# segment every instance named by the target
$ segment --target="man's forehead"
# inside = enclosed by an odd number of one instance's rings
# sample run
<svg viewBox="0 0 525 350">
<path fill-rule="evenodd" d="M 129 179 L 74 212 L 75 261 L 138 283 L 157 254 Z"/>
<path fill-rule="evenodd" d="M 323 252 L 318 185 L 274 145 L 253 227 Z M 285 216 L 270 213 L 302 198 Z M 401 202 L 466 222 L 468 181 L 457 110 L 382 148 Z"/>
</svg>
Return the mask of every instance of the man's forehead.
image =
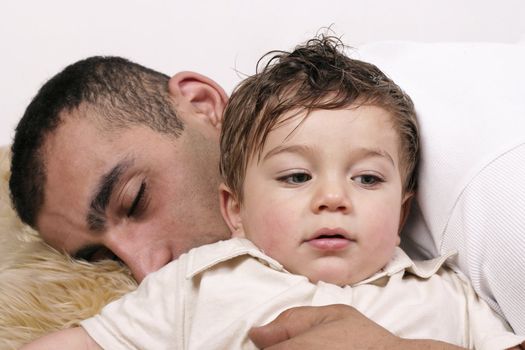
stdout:
<svg viewBox="0 0 525 350">
<path fill-rule="evenodd" d="M 46 240 L 56 247 L 63 246 L 60 242 L 68 240 L 68 236 L 77 236 L 79 232 L 87 231 L 85 219 L 93 189 L 97 186 L 99 179 L 115 160 L 112 154 L 105 148 L 101 147 L 100 138 L 97 139 L 95 129 L 90 123 L 77 119 L 72 121 L 66 122 L 59 126 L 56 131 L 48 136 L 43 146 L 43 155 L 46 177 L 44 185 L 44 202 L 37 221 L 37 226 Z"/>
</svg>

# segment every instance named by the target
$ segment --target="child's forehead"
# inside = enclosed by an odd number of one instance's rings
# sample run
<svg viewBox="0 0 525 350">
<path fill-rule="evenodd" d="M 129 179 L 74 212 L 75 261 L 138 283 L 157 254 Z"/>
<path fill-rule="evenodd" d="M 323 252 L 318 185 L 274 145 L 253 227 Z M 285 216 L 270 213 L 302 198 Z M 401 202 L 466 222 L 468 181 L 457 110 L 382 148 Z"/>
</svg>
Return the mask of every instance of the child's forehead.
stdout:
<svg viewBox="0 0 525 350">
<path fill-rule="evenodd" d="M 315 138 L 317 134 L 325 132 L 334 132 L 334 134 L 340 135 L 341 128 L 349 132 L 356 129 L 372 129 L 381 132 L 389 133 L 394 132 L 397 138 L 398 133 L 394 125 L 393 119 L 390 113 L 383 108 L 373 105 L 351 105 L 347 107 L 332 109 L 320 109 L 308 110 L 304 108 L 297 108 L 283 114 L 275 119 L 272 125 L 266 128 L 266 132 L 262 135 L 261 142 L 254 145 L 253 153 L 261 153 L 268 145 L 269 141 L 273 146 L 276 143 L 286 143 L 297 137 Z M 331 122 L 330 118 L 339 118 L 339 123 Z M 348 121 L 348 124 L 341 125 L 341 121 Z M 311 122 L 309 121 L 313 115 L 316 120 Z"/>
<path fill-rule="evenodd" d="M 309 111 L 304 108 L 296 108 L 296 109 L 286 112 L 277 117 L 266 129 L 266 133 L 264 133 L 261 144 L 255 145 L 256 151 L 258 150 L 262 151 L 269 139 L 273 141 L 279 140 L 282 142 L 286 142 L 291 138 L 299 131 L 301 126 L 308 118 L 312 111 Z"/>
<path fill-rule="evenodd" d="M 328 109 L 316 109 L 296 108 L 286 112 L 276 117 L 274 121 L 271 123 L 271 127 L 267 128 L 266 136 L 282 128 L 289 129 L 292 125 L 291 135 L 300 129 L 300 126 L 308 120 L 310 116 L 314 113 L 318 116 L 326 117 L 326 123 L 320 127 L 330 126 L 330 118 L 336 114 L 330 112 L 343 112 L 337 114 L 341 115 L 345 112 L 349 112 L 347 116 L 349 120 L 354 120 L 359 117 L 373 117 L 381 114 L 384 121 L 388 123 L 381 126 L 390 128 L 395 126 L 392 114 L 387 110 L 381 106 L 372 104 L 354 104 L 340 108 Z M 328 113 L 321 113 L 324 111 Z"/>
</svg>

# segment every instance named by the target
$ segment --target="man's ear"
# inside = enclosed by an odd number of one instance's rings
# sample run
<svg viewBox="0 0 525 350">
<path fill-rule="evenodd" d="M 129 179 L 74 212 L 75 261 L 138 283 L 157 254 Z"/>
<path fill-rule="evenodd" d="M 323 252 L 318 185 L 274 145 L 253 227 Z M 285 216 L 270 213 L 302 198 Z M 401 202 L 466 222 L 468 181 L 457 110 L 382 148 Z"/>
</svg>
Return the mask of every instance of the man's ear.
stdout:
<svg viewBox="0 0 525 350">
<path fill-rule="evenodd" d="M 197 112 L 197 115 L 204 116 L 208 122 L 220 130 L 222 121 L 222 117 L 228 98 L 224 90 L 213 80 L 195 72 L 186 71 L 175 74 L 169 81 L 168 87 L 170 95 L 177 99 L 181 98 L 191 104 Z"/>
<path fill-rule="evenodd" d="M 402 202 L 401 209 L 400 220 L 399 229 L 399 233 L 400 233 L 405 224 L 406 221 L 410 212 L 411 207 L 413 198 L 414 198 L 414 192 L 410 192 L 405 194 Z"/>
<path fill-rule="evenodd" d="M 240 205 L 236 197 L 233 193 L 230 188 L 223 183 L 221 183 L 219 187 L 220 205 L 220 209 L 224 220 L 228 226 L 232 234 L 232 237 L 245 237 L 244 230 L 242 226 L 242 221 L 240 213 Z"/>
</svg>

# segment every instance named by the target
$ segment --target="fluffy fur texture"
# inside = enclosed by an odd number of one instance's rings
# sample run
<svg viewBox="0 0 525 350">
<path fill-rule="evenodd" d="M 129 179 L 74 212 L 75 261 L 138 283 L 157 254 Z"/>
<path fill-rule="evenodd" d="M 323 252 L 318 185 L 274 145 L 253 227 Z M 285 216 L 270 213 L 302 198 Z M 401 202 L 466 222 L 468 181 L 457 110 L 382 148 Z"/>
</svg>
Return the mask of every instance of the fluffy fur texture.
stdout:
<svg viewBox="0 0 525 350">
<path fill-rule="evenodd" d="M 76 261 L 51 248 L 41 241 L 37 233 L 20 221 L 11 207 L 8 185 L 10 158 L 8 148 L 0 148 L 0 350 L 9 349 L 17 349 L 22 345 L 52 331 L 76 325 L 79 321 L 97 313 L 104 305 L 136 287 L 136 283 L 131 277 L 128 270 L 116 262 L 106 261 L 94 264 Z"/>
</svg>

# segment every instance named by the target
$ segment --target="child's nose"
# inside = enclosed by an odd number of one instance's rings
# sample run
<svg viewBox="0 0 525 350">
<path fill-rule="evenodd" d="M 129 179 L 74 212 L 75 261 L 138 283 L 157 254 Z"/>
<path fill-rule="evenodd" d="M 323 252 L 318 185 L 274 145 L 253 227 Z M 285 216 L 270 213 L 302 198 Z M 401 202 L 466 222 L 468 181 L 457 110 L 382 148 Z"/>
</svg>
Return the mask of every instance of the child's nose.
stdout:
<svg viewBox="0 0 525 350">
<path fill-rule="evenodd" d="M 335 181 L 331 181 L 320 185 L 312 202 L 312 208 L 315 213 L 320 213 L 325 211 L 330 212 L 338 212 L 347 213 L 351 210 L 352 206 L 348 192 L 344 185 L 340 184 Z"/>
</svg>

